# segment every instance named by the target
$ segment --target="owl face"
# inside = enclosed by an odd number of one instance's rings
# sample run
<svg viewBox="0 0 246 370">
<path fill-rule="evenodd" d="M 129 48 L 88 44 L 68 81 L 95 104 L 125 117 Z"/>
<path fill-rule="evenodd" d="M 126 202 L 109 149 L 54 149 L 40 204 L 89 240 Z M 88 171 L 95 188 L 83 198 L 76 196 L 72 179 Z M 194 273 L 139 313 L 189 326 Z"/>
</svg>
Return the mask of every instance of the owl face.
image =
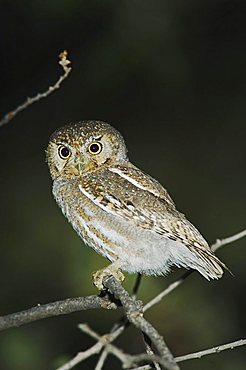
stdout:
<svg viewBox="0 0 246 370">
<path fill-rule="evenodd" d="M 84 173 L 96 170 L 98 168 L 115 165 L 124 162 L 128 160 L 126 147 L 123 139 L 120 133 L 109 125 L 103 122 L 97 121 L 83 121 L 81 122 L 65 126 L 58 130 L 51 136 L 47 151 L 47 159 L 52 178 L 74 178 L 80 176 Z"/>
</svg>

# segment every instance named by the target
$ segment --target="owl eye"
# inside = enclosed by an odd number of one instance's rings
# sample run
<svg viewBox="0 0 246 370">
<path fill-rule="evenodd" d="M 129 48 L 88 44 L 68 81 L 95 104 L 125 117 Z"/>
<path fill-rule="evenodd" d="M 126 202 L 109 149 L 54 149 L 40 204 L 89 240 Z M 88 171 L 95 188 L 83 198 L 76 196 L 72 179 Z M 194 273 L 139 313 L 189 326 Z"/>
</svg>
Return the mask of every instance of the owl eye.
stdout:
<svg viewBox="0 0 246 370">
<path fill-rule="evenodd" d="M 70 149 L 63 145 L 60 145 L 58 148 L 58 153 L 61 159 L 67 159 L 71 154 L 71 153 Z"/>
<path fill-rule="evenodd" d="M 89 148 L 89 152 L 92 154 L 98 154 L 102 151 L 103 145 L 99 142 L 94 142 L 90 144 Z"/>
</svg>

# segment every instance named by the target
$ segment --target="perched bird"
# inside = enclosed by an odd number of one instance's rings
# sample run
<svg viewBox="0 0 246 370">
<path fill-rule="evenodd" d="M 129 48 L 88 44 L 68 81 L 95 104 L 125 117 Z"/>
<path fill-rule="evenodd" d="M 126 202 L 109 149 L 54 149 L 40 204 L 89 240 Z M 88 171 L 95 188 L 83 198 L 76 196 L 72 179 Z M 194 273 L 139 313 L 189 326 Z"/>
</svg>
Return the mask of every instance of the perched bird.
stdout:
<svg viewBox="0 0 246 370">
<path fill-rule="evenodd" d="M 171 266 L 184 267 L 188 269 L 195 269 L 207 279 L 217 279 L 221 277 L 225 266 L 214 254 L 210 249 L 206 241 L 195 227 L 186 219 L 185 215 L 176 210 L 174 202 L 160 183 L 132 164 L 128 159 L 126 146 L 123 138 L 119 132 L 108 124 L 100 121 L 84 121 L 62 127 L 51 136 L 47 150 L 47 159 L 53 183 L 53 194 L 62 211 L 84 242 L 108 259 L 112 264 L 94 274 L 94 284 L 102 290 L 102 279 L 107 274 L 113 274 L 118 280 L 123 280 L 123 275 L 121 271 L 151 275 L 164 275 L 169 272 Z"/>
</svg>

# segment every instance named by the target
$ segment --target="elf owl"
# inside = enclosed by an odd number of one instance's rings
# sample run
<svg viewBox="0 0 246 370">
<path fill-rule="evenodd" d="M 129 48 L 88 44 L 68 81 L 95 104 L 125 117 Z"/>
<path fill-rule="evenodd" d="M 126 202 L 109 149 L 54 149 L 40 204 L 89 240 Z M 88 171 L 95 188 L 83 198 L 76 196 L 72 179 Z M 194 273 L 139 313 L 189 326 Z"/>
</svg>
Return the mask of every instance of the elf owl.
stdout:
<svg viewBox="0 0 246 370">
<path fill-rule="evenodd" d="M 47 151 L 47 159 L 53 183 L 53 194 L 62 211 L 83 241 L 111 262 L 108 267 L 94 274 L 94 283 L 99 289 L 103 288 L 103 277 L 108 274 L 113 274 L 118 280 L 123 280 L 123 271 L 148 275 L 166 275 L 172 266 L 183 267 L 187 269 L 195 269 L 207 279 L 217 279 L 221 277 L 225 266 L 211 251 L 206 241 L 195 227 L 176 208 L 174 203 L 165 188 L 157 181 L 132 164 L 128 159 L 126 146 L 123 138 L 119 132 L 108 124 L 100 121 L 83 121 L 62 127 L 51 136 Z"/>
</svg>

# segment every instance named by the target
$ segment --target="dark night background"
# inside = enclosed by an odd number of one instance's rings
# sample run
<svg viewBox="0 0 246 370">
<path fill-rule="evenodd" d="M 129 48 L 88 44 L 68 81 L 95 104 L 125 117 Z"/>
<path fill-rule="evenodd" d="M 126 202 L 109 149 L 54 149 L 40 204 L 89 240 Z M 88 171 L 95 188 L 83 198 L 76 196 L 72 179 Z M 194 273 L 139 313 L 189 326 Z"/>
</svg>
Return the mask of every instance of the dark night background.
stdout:
<svg viewBox="0 0 246 370">
<path fill-rule="evenodd" d="M 57 62 L 59 53 L 64 49 L 68 49 L 73 69 L 69 77 L 58 91 L 19 114 L 13 121 L 0 129 L 1 249 L 0 265 L 1 315 L 60 299 L 97 293 L 91 282 L 92 272 L 106 265 L 106 261 L 84 245 L 60 212 L 51 194 L 51 181 L 45 161 L 45 150 L 50 135 L 56 128 L 72 121 L 87 119 L 98 119 L 108 121 L 121 131 L 127 143 L 131 160 L 162 183 L 169 191 L 178 206 L 199 229 L 209 242 L 237 233 L 246 227 L 245 175 L 246 95 L 246 2 L 237 0 L 176 0 L 81 1 L 77 0 L 35 1 L 2 1 L 0 9 L 0 50 L 1 116 L 24 101 L 26 97 L 43 91 L 58 78 L 62 71 Z M 227 274 L 219 281 L 209 283 L 195 272 L 184 284 L 148 313 L 147 318 L 161 331 L 175 356 L 243 338 L 246 332 L 245 265 L 245 238 L 218 251 L 219 256 L 230 268 L 236 277 Z M 86 322 L 100 333 L 106 333 L 121 313 L 100 310 L 79 313 L 52 318 L 0 333 L 0 368 L 4 370 L 37 370 L 52 369 L 94 342 L 77 329 L 77 323 Z M 185 370 L 228 369 L 244 370 L 246 361 L 246 348 L 240 348 L 184 363 L 180 366 Z M 182 271 L 177 271 L 165 278 L 144 277 L 139 296 L 146 302 L 179 276 Z M 120 347 L 133 353 L 142 350 L 141 337 L 131 328 L 117 342 Z M 94 358 L 80 365 L 76 369 L 93 369 Z M 104 368 L 119 369 L 119 363 L 111 358 Z M 133 283 L 133 276 L 127 276 L 126 287 L 130 289 Z"/>
</svg>

